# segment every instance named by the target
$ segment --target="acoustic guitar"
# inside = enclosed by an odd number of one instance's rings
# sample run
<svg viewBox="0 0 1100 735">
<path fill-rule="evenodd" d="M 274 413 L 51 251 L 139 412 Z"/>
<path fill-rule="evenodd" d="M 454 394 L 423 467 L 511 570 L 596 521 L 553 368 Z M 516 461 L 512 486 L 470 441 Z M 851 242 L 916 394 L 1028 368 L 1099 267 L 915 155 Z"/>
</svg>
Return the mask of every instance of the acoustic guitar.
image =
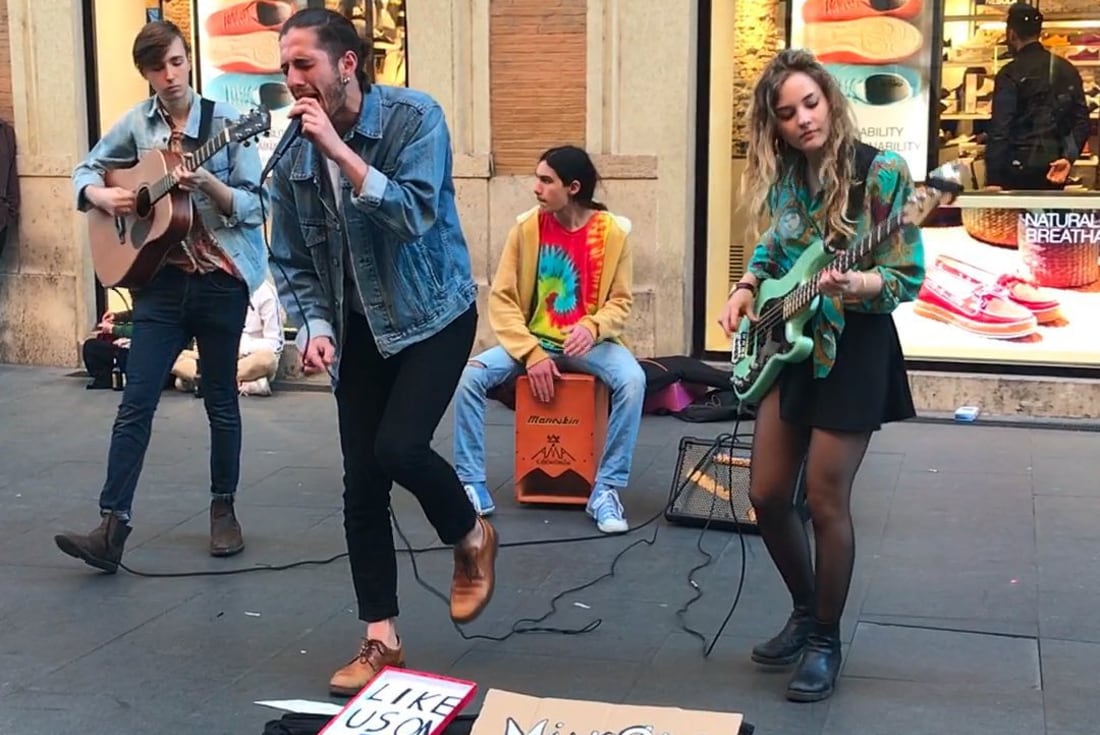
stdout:
<svg viewBox="0 0 1100 735">
<path fill-rule="evenodd" d="M 963 189 L 960 184 L 962 164 L 954 160 L 930 173 L 926 184 L 913 192 L 902 210 L 878 224 L 848 248 L 840 251 L 832 250 L 819 240 L 809 245 L 786 274 L 780 279 L 766 279 L 760 283 L 753 306 L 758 318 L 755 323 L 744 317 L 732 339 L 732 386 L 737 399 L 744 404 L 757 404 L 768 391 L 784 366 L 807 359 L 813 351 L 813 338 L 804 334 L 805 325 L 813 316 L 822 297 L 817 285 L 821 271 L 831 268 L 845 272 L 852 269 L 881 243 L 904 225 L 918 226 L 939 206 L 952 200 Z"/>
<path fill-rule="evenodd" d="M 133 288 L 147 284 L 162 267 L 172 248 L 185 239 L 192 225 L 193 207 L 189 193 L 180 189 L 172 172 L 181 164 L 187 172 L 193 171 L 231 142 L 245 143 L 270 129 L 271 117 L 267 110 L 254 110 L 213 135 L 196 151 L 183 155 L 164 150 L 154 150 L 145 155 L 132 167 L 108 171 L 104 178 L 106 187 L 120 187 L 136 193 L 136 206 L 132 215 L 114 216 L 94 207 L 87 212 L 91 254 L 95 272 L 103 286 Z"/>
</svg>

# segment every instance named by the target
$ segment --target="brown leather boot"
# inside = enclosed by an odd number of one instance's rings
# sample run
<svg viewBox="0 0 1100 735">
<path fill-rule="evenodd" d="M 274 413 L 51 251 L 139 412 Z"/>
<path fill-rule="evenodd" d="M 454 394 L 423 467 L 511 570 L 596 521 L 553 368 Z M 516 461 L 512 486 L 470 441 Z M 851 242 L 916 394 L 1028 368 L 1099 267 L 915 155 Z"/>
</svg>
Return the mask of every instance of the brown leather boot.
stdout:
<svg viewBox="0 0 1100 735">
<path fill-rule="evenodd" d="M 493 594 L 495 583 L 495 563 L 498 547 L 498 538 L 492 525 L 483 517 L 477 517 L 476 522 L 482 525 L 483 541 L 477 548 L 469 549 L 459 545 L 454 546 L 454 568 L 450 598 L 450 612 L 453 621 L 461 623 L 469 622 L 476 618 L 488 604 Z"/>
<path fill-rule="evenodd" d="M 112 514 L 103 515 L 100 525 L 96 529 L 85 535 L 68 532 L 54 536 L 55 543 L 61 551 L 109 574 L 114 574 L 117 570 L 123 551 L 125 542 L 132 530 L 130 526 Z"/>
<path fill-rule="evenodd" d="M 330 694 L 337 696 L 354 697 L 380 671 L 387 666 L 404 667 L 405 663 L 403 645 L 399 638 L 397 649 L 388 648 L 379 640 L 363 638 L 358 654 L 347 665 L 337 671 L 330 680 Z"/>
<path fill-rule="evenodd" d="M 210 554 L 215 557 L 227 557 L 240 553 L 244 548 L 244 542 L 240 525 L 235 516 L 233 500 L 217 499 L 211 500 L 210 515 L 211 536 L 210 543 Z"/>
</svg>

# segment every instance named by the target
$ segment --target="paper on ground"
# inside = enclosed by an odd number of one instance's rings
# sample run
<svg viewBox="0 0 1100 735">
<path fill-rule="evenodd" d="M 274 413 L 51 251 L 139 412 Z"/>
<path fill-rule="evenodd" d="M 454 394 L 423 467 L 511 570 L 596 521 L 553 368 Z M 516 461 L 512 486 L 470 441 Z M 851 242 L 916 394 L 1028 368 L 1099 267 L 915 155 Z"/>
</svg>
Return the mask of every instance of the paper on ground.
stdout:
<svg viewBox="0 0 1100 735">
<path fill-rule="evenodd" d="M 301 714 L 334 715 L 341 711 L 341 705 L 332 703 L 297 699 L 285 700 L 256 701 L 254 704 Z"/>
</svg>

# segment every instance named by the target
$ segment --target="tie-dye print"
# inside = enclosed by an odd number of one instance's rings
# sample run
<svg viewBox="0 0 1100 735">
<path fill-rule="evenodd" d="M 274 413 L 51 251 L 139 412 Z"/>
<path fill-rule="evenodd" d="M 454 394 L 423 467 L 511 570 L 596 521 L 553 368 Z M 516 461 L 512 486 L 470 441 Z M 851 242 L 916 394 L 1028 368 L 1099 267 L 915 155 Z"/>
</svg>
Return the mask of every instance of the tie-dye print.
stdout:
<svg viewBox="0 0 1100 735">
<path fill-rule="evenodd" d="M 604 264 L 604 249 L 611 216 L 606 212 L 596 212 L 585 226 L 575 231 L 567 231 L 551 214 L 539 212 L 539 235 L 538 276 L 535 308 L 528 326 L 545 350 L 561 352 L 565 337 L 564 328 L 575 325 L 582 317 L 596 314 L 598 287 Z"/>
<path fill-rule="evenodd" d="M 924 276 L 923 240 L 918 226 L 907 225 L 881 243 L 872 253 L 872 262 L 859 269 L 878 272 L 883 280 L 883 291 L 875 298 L 856 302 L 843 300 L 839 297 L 821 299 L 821 307 L 809 324 L 815 343 L 813 356 L 815 377 L 821 378 L 827 375 L 835 361 L 837 340 L 844 327 L 844 310 L 873 313 L 892 313 L 900 303 L 915 300 Z M 753 252 L 748 268 L 758 279 L 777 278 L 788 272 L 809 244 L 820 238 L 825 226 L 821 195 L 813 197 L 791 172 L 770 191 L 769 202 L 772 223 Z M 903 208 L 914 188 L 913 181 L 903 158 L 893 152 L 883 151 L 877 154 L 869 170 L 863 213 L 854 238 L 860 238 L 874 224 L 886 219 Z"/>
</svg>

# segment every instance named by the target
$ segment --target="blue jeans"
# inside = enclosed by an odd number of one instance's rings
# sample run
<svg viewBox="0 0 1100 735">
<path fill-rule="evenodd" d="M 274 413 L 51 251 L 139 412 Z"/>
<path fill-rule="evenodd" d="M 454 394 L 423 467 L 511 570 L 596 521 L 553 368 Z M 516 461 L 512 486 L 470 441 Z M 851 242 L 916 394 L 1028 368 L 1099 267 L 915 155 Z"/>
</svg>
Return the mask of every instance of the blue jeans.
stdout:
<svg viewBox="0 0 1100 735">
<path fill-rule="evenodd" d="M 610 414 L 606 440 L 596 482 L 614 488 L 624 488 L 628 483 L 633 452 L 641 421 L 645 390 L 645 378 L 643 370 L 631 352 L 615 342 L 597 343 L 587 354 L 580 357 L 553 356 L 560 371 L 591 374 L 610 388 Z M 502 347 L 497 346 L 473 357 L 464 369 L 455 398 L 455 418 L 454 455 L 457 474 L 463 483 L 486 483 L 484 440 L 485 407 L 487 392 L 526 372 L 524 366 L 512 358 Z"/>
<path fill-rule="evenodd" d="M 200 356 L 201 387 L 211 433 L 210 464 L 212 495 L 231 498 L 238 486 L 241 444 L 241 425 L 236 377 L 238 348 L 250 297 L 245 283 L 221 271 L 203 275 L 191 275 L 168 265 L 146 286 L 133 293 L 133 335 L 127 363 L 127 381 L 112 431 L 106 480 L 100 496 L 100 509 L 128 519 L 151 433 L 153 417 L 170 370 L 178 354 L 194 336 Z"/>
</svg>

